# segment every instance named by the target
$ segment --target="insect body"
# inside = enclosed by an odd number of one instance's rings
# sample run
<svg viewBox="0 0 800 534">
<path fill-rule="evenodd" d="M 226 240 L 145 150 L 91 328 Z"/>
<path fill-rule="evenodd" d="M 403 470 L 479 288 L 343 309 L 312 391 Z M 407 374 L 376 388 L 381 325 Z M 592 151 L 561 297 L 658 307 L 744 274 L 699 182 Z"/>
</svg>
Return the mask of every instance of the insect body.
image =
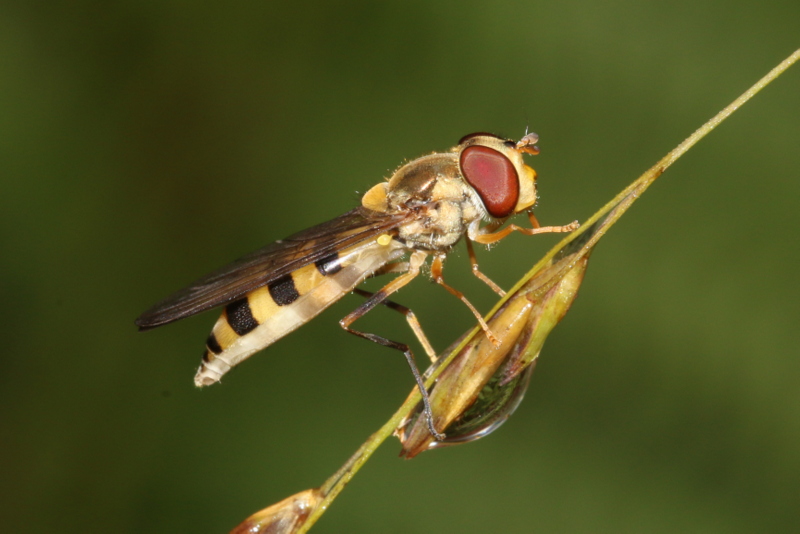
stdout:
<svg viewBox="0 0 800 534">
<path fill-rule="evenodd" d="M 523 162 L 523 153 L 538 154 L 536 134 L 528 134 L 518 143 L 485 133 L 465 136 L 450 152 L 426 155 L 401 166 L 388 181 L 377 184 L 364 195 L 361 206 L 337 218 L 281 240 L 208 275 L 151 308 L 135 321 L 141 330 L 150 329 L 224 304 L 224 310 L 207 341 L 203 362 L 194 380 L 199 387 L 217 382 L 230 368 L 302 325 L 352 290 L 369 297 L 360 307 L 340 321 L 342 327 L 353 334 L 404 352 L 418 383 L 430 422 L 426 393 L 409 347 L 373 334 L 356 331 L 349 325 L 380 303 L 402 311 L 431 358 L 436 357 L 412 312 L 386 299 L 418 275 L 429 254 L 433 256 L 431 271 L 433 279 L 469 306 L 491 341 L 494 337 L 476 309 L 457 291 L 443 282 L 442 265 L 445 256 L 464 235 L 475 274 L 501 295 L 503 291 L 479 271 L 471 242 L 492 243 L 517 230 L 527 234 L 570 231 L 577 228 L 577 222 L 561 227 L 539 227 L 530 210 L 536 202 L 536 172 Z M 403 273 L 375 294 L 356 289 L 366 278 L 389 273 Z M 534 229 L 511 225 L 495 233 L 509 216 L 527 210 Z M 430 424 L 433 435 L 440 435 Z"/>
</svg>

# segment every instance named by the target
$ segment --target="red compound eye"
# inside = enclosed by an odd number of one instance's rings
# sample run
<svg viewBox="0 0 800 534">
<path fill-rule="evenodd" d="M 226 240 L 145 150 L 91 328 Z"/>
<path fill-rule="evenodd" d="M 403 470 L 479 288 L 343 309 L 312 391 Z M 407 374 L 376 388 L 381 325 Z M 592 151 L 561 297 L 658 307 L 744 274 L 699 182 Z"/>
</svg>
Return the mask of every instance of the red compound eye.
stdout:
<svg viewBox="0 0 800 534">
<path fill-rule="evenodd" d="M 509 216 L 513 211 L 519 197 L 519 182 L 517 173 L 512 163 L 506 156 L 495 150 L 484 146 L 474 145 L 463 150 L 460 157 L 461 169 L 466 180 L 476 191 L 482 200 L 487 210 L 492 217 L 501 218 Z"/>
</svg>

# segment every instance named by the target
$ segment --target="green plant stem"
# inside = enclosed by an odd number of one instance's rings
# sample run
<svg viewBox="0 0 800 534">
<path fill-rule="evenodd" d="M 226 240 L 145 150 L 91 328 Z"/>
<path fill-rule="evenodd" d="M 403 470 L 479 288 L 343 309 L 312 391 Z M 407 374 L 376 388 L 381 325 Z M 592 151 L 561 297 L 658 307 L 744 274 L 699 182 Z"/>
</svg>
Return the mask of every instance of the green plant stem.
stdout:
<svg viewBox="0 0 800 534">
<path fill-rule="evenodd" d="M 607 230 L 662 173 L 692 147 L 760 91 L 800 59 L 799 48 L 750 88 L 692 134 L 585 222 L 580 228 L 563 239 L 511 288 L 486 316 L 487 320 L 517 291 L 532 277 L 543 268 L 567 245 L 602 219 L 603 228 L 598 231 L 583 246 L 588 252 Z M 416 387 L 414 392 L 391 418 L 361 446 L 351 458 L 319 488 L 325 496 L 322 502 L 310 515 L 298 534 L 306 533 L 363 465 L 386 439 L 390 437 L 402 420 L 414 409 L 421 399 L 419 391 Z M 427 379 L 426 386 L 430 387 L 449 363 L 480 329 L 477 325 L 470 334 L 447 356 L 447 360 Z"/>
</svg>

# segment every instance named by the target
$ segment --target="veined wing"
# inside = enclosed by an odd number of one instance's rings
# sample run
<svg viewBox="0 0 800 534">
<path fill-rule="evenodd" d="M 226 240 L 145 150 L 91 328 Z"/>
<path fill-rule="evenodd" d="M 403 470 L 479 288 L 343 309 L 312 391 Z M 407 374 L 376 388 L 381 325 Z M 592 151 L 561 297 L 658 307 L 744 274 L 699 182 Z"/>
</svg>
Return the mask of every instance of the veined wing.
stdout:
<svg viewBox="0 0 800 534">
<path fill-rule="evenodd" d="M 141 330 L 151 329 L 233 301 L 252 291 L 313 262 L 323 259 L 337 251 L 391 230 L 404 221 L 406 214 L 389 215 L 359 207 L 339 217 L 297 233 L 285 239 L 277 241 L 226 266 L 198 280 L 188 287 L 175 293 L 142 314 L 135 322 Z"/>
</svg>

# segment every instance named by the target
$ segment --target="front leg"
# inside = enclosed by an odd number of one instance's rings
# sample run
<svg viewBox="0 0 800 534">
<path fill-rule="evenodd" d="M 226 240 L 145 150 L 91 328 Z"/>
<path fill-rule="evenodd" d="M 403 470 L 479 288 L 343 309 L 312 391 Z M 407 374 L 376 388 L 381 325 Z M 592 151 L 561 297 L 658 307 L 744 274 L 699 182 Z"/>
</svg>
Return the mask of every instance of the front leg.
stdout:
<svg viewBox="0 0 800 534">
<path fill-rule="evenodd" d="M 533 212 L 529 210 L 527 213 L 533 227 L 529 228 L 521 227 L 515 224 L 511 224 L 499 232 L 494 233 L 490 233 L 494 230 L 490 225 L 485 228 L 489 233 L 484 233 L 476 235 L 472 238 L 474 241 L 482 244 L 491 244 L 502 240 L 514 231 L 518 231 L 526 235 L 533 235 L 543 233 L 561 233 L 573 231 L 580 227 L 579 221 L 574 221 L 568 225 L 560 226 L 553 226 L 541 227 Z"/>
</svg>

